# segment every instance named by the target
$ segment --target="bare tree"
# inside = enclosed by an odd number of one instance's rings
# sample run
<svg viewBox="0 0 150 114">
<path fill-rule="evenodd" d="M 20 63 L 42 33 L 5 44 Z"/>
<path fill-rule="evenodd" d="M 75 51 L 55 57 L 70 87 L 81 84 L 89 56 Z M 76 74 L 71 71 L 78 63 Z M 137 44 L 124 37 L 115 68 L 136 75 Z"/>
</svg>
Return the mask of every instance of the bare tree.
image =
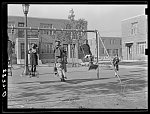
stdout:
<svg viewBox="0 0 150 114">
<path fill-rule="evenodd" d="M 85 19 L 78 19 L 76 26 L 76 29 L 86 30 L 87 28 L 87 21 L 86 23 Z M 78 40 L 80 41 L 78 42 L 82 44 L 84 40 L 84 38 L 87 38 L 83 36 L 87 33 L 79 32 L 78 35 Z"/>
<path fill-rule="evenodd" d="M 74 39 L 85 40 L 81 37 L 84 35 L 86 35 L 81 32 L 75 32 L 77 31 L 72 32 L 72 38 L 71 40 L 71 32 L 69 31 L 62 31 L 60 32 L 56 32 L 56 39 L 60 39 L 58 40 L 63 41 L 67 43 L 67 44 L 71 44 L 71 42 L 73 38 Z M 63 23 L 65 24 L 61 27 L 64 29 L 77 29 L 86 30 L 87 22 L 86 23 L 85 19 L 80 19 L 76 21 L 74 21 L 73 27 L 71 23 L 72 22 Z M 81 42 L 83 42 L 82 40 Z"/>
</svg>

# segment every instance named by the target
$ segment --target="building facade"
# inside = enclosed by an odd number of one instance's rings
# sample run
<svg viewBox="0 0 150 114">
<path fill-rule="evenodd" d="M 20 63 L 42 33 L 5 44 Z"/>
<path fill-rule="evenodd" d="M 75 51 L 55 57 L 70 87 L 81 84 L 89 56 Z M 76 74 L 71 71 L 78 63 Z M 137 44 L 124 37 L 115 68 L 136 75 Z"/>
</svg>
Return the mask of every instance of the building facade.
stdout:
<svg viewBox="0 0 150 114">
<path fill-rule="evenodd" d="M 122 38 L 118 37 L 101 37 L 101 38 L 108 53 L 110 57 L 114 57 L 117 53 L 119 57 L 122 58 Z M 99 47 L 98 51 L 99 59 L 102 60 L 107 60 L 109 59 L 105 50 L 100 39 L 99 40 L 99 45 L 98 43 Z M 96 42 L 96 38 L 92 38 L 94 39 L 89 39 L 89 44 L 91 48 L 92 53 L 96 58 L 97 56 Z"/>
<path fill-rule="evenodd" d="M 77 51 L 78 47 L 77 43 L 83 43 L 84 39 L 87 39 L 87 34 L 81 35 L 84 33 L 77 33 L 73 32 L 71 37 L 71 33 L 69 32 L 57 31 L 39 30 L 41 31 L 35 30 L 28 30 L 27 32 L 28 44 L 28 48 L 30 48 L 32 43 L 34 43 L 38 44 L 39 50 L 39 60 L 40 60 L 43 62 L 41 63 L 52 62 L 54 61 L 54 55 L 53 51 L 55 40 L 58 39 L 60 40 L 62 45 L 66 48 L 68 55 L 68 61 L 72 62 L 71 61 L 73 56 L 74 59 L 80 58 L 80 54 L 81 54 L 80 50 Z M 28 27 L 50 28 L 63 29 L 72 29 L 70 28 L 77 29 L 81 29 L 81 25 L 79 25 L 79 22 L 75 20 L 74 23 L 73 28 L 70 23 L 71 23 L 70 20 L 64 19 L 54 19 L 40 18 L 28 17 L 27 24 Z M 24 64 L 24 30 L 20 29 L 15 29 L 12 35 L 12 29 L 8 29 L 8 35 L 9 39 L 15 43 L 15 53 L 17 61 L 17 64 Z M 24 24 L 24 17 L 18 16 L 8 16 L 8 26 L 22 27 L 26 26 Z M 87 22 L 86 20 L 83 27 L 82 25 L 82 29 L 87 30 Z M 79 41 L 76 39 L 80 39 Z"/>
<path fill-rule="evenodd" d="M 147 55 L 145 55 L 145 49 L 148 48 L 147 45 L 148 44 L 147 39 L 148 38 L 147 35 L 148 31 L 147 16 L 145 15 L 141 15 L 139 16 L 133 17 L 126 19 L 122 20 L 122 48 L 123 60 L 145 60 L 147 59 Z"/>
</svg>

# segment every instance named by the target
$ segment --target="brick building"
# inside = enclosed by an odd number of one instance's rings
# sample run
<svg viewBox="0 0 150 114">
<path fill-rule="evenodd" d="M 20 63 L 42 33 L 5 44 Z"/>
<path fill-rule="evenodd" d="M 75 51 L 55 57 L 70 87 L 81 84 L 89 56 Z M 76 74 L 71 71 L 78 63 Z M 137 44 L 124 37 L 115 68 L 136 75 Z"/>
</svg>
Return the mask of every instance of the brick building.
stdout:
<svg viewBox="0 0 150 114">
<path fill-rule="evenodd" d="M 118 57 L 122 57 L 122 39 L 119 37 L 101 37 L 102 40 L 104 44 L 106 49 L 107 49 L 108 54 L 112 57 L 113 57 L 117 54 L 120 56 Z M 98 50 L 99 59 L 103 60 L 107 60 L 108 58 L 103 46 L 100 40 L 99 41 L 99 52 Z M 96 58 L 97 54 L 96 43 L 96 38 L 92 38 L 94 39 L 89 39 L 89 44 L 91 48 L 92 53 Z"/>
<path fill-rule="evenodd" d="M 54 56 L 53 49 L 55 40 L 57 39 L 61 40 L 61 44 L 65 47 L 68 53 L 68 61 L 72 62 L 71 61 L 72 59 L 71 49 L 71 45 L 72 43 L 74 47 L 73 50 L 73 58 L 76 59 L 81 57 L 81 53 L 79 49 L 78 54 L 77 56 L 77 40 L 72 40 L 71 39 L 71 33 L 69 32 L 64 32 L 60 31 L 54 32 L 56 31 L 40 30 L 41 31 L 35 30 L 28 30 L 27 34 L 28 40 L 28 48 L 30 48 L 31 44 L 34 43 L 38 44 L 40 53 L 39 55 L 39 59 L 43 62 L 41 63 L 52 62 L 54 61 Z M 69 20 L 65 19 L 56 19 L 38 18 L 28 17 L 27 26 L 30 27 L 48 28 L 65 29 L 70 29 L 72 28 Z M 15 53 L 17 61 L 17 64 L 23 64 L 24 62 L 24 30 L 20 29 L 18 29 L 14 30 L 14 34 L 12 34 L 11 29 L 8 29 L 8 33 L 9 39 L 15 43 Z M 18 16 L 8 16 L 8 26 L 24 27 L 24 17 Z M 85 40 L 83 39 L 87 39 L 87 33 L 85 33 L 83 37 L 81 37 L 83 33 L 78 33 L 78 34 L 74 32 L 72 36 L 73 39 L 75 39 L 80 38 L 79 43 L 81 43 Z M 75 19 L 73 28 L 76 29 L 81 29 L 81 27 L 78 22 L 77 19 L 76 21 Z M 87 30 L 87 21 L 85 21 L 84 25 L 82 28 L 82 29 Z"/>
<path fill-rule="evenodd" d="M 147 58 L 147 56 L 145 54 L 145 50 L 147 47 L 147 43 L 148 45 L 147 40 L 148 39 L 147 36 L 148 31 L 147 16 L 145 15 L 141 15 L 139 16 L 133 17 L 126 19 L 122 20 L 122 49 L 123 59 L 126 60 L 146 60 Z"/>
</svg>

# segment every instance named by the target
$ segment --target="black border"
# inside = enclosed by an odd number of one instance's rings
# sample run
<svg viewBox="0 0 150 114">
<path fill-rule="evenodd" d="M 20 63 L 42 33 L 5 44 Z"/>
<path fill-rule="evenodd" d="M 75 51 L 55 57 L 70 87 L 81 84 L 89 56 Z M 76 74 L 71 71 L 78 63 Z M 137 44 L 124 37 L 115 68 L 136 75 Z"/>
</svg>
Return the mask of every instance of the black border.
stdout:
<svg viewBox="0 0 150 114">
<path fill-rule="evenodd" d="M 7 69 L 7 56 L 8 56 L 6 52 L 7 52 L 7 19 L 7 4 L 21 4 L 25 3 L 34 4 L 88 4 L 88 5 L 92 4 L 96 5 L 105 4 L 110 5 L 114 4 L 123 5 L 133 5 L 148 4 L 148 2 L 146 1 L 83 1 L 77 2 L 79 1 L 73 2 L 58 2 L 54 1 L 56 2 L 3 2 L 1 6 L 2 9 L 1 14 L 1 24 L 2 36 L 1 40 L 2 58 L 2 69 Z M 82 111 L 87 112 L 125 112 L 146 112 L 149 110 L 145 109 L 88 109 L 84 108 L 78 109 L 64 109 L 66 108 L 58 109 L 53 108 L 51 109 L 8 109 L 7 106 L 7 96 L 3 98 L 2 99 L 2 112 L 5 113 L 11 112 L 15 113 L 20 112 L 30 112 L 34 113 L 45 112 L 67 112 L 65 111 L 74 112 L 78 112 Z M 148 48 L 146 51 L 147 55 L 148 53 Z M 148 12 L 148 10 L 146 10 L 146 15 Z M 7 77 L 6 80 L 7 82 Z M 2 90 L 3 92 L 3 89 Z"/>
<path fill-rule="evenodd" d="M 1 60 L 2 66 L 2 75 L 5 75 L 6 73 L 6 76 L 3 78 L 2 76 L 2 80 L 5 80 L 6 82 L 6 83 L 2 83 L 2 91 L 1 93 L 3 94 L 6 90 L 6 96 L 4 97 L 2 96 L 2 111 L 6 111 L 7 105 L 7 100 L 6 102 L 7 98 L 7 88 L 8 90 L 7 85 L 7 72 L 8 67 L 7 58 L 8 58 L 7 51 L 7 25 L 6 27 L 7 23 L 7 5 L 4 3 L 2 3 L 1 9 L 2 7 L 1 14 L 1 20 L 2 18 L 1 23 L 1 34 L 2 32 L 1 37 L 1 47 L 2 51 L 1 49 L 2 54 L 1 52 L 2 58 L 2 62 Z M 3 88 L 3 84 L 6 85 L 6 88 Z M 7 70 L 6 71 L 4 74 L 3 70 Z"/>
</svg>

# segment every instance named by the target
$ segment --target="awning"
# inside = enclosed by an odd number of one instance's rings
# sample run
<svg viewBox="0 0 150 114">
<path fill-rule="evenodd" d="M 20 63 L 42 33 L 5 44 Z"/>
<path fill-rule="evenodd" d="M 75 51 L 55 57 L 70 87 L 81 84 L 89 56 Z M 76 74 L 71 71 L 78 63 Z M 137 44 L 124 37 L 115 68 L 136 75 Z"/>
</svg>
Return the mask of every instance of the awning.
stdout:
<svg viewBox="0 0 150 114">
<path fill-rule="evenodd" d="M 128 42 L 130 43 L 125 43 L 125 46 L 129 47 L 133 45 L 133 42 Z"/>
</svg>

